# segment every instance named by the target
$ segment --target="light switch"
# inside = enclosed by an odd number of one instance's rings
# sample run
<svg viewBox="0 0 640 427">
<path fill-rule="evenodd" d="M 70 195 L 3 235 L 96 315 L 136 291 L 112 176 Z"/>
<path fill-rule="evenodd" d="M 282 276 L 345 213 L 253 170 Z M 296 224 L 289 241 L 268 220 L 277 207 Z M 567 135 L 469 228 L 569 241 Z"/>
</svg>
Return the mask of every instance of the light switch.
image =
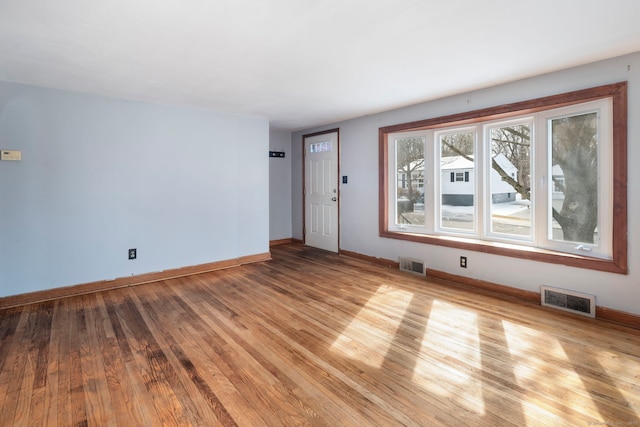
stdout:
<svg viewBox="0 0 640 427">
<path fill-rule="evenodd" d="M 21 161 L 21 151 L 17 150 L 2 150 L 0 153 L 0 160 L 13 161 Z"/>
</svg>

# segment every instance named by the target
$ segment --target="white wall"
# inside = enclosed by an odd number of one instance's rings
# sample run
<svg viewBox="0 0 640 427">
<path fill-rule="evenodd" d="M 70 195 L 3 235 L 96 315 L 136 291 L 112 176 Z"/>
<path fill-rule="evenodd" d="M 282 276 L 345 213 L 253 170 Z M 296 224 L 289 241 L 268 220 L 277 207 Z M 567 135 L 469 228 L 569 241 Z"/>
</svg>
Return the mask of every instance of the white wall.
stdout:
<svg viewBox="0 0 640 427">
<path fill-rule="evenodd" d="M 285 152 L 285 158 L 269 158 L 269 240 L 275 240 L 292 238 L 291 204 L 291 133 L 287 131 L 270 130 L 269 137 L 269 151 L 281 151 Z"/>
<path fill-rule="evenodd" d="M 269 229 L 268 168 L 268 122 L 264 119 L 214 113 L 209 111 L 120 100 L 91 95 L 12 84 L 0 83 L 0 148 L 22 150 L 22 162 L 0 162 L 0 296 L 4 296 L 211 262 L 268 252 Z M 126 256 L 129 248 L 138 248 L 138 259 L 130 262 Z"/>
<path fill-rule="evenodd" d="M 340 175 L 349 175 L 349 184 L 341 184 L 340 216 L 341 226 L 340 245 L 342 249 L 372 256 L 395 260 L 401 255 L 425 259 L 429 268 L 537 292 L 541 284 L 562 287 L 597 295 L 597 305 L 640 315 L 640 230 L 640 198 L 634 194 L 640 186 L 640 168 L 632 166 L 640 164 L 640 96 L 640 53 L 626 56 L 490 88 L 378 114 L 292 133 L 293 176 L 300 176 L 302 172 L 302 134 L 339 127 L 341 138 Z M 629 228 L 628 258 L 630 275 L 614 274 L 474 252 L 378 237 L 378 127 L 391 125 L 479 109 L 602 85 L 621 81 L 629 81 L 628 112 L 629 197 L 628 202 Z M 293 238 L 302 238 L 302 184 L 294 179 L 292 183 Z M 461 255 L 468 256 L 468 269 L 461 269 L 457 263 Z"/>
<path fill-rule="evenodd" d="M 440 182 L 442 194 L 449 195 L 469 195 L 474 193 L 474 188 L 476 187 L 474 169 L 450 169 L 444 170 L 443 168 L 440 178 Z M 464 173 L 468 171 L 469 177 L 469 181 L 451 181 L 451 173 Z"/>
</svg>

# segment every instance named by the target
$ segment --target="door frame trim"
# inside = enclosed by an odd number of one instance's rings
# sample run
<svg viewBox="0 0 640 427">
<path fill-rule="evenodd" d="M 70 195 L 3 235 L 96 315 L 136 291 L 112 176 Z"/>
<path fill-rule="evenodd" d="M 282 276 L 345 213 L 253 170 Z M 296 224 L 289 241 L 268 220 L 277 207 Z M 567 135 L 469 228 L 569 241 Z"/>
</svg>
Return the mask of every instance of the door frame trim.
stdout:
<svg viewBox="0 0 640 427">
<path fill-rule="evenodd" d="M 302 151 L 303 155 L 302 176 L 302 190 L 303 194 L 302 201 L 302 217 L 303 221 L 302 228 L 302 243 L 306 245 L 306 225 L 307 221 L 306 214 L 306 164 L 306 139 L 312 137 L 325 134 L 334 133 L 338 134 L 336 143 L 337 147 L 337 170 L 336 183 L 338 200 L 337 201 L 337 213 L 338 217 L 337 228 L 337 242 L 338 244 L 337 253 L 341 251 L 340 244 L 340 224 L 341 220 L 340 209 L 341 200 L 340 193 L 341 189 L 340 188 L 341 183 L 340 178 L 340 128 L 334 128 L 332 129 L 326 130 L 302 135 Z"/>
</svg>

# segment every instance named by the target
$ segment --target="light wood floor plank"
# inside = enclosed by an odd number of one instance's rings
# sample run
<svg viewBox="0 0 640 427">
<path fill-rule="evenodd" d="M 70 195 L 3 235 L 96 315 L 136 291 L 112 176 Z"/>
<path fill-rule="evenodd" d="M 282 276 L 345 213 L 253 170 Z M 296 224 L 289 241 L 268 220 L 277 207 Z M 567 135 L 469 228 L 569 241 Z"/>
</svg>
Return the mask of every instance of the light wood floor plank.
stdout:
<svg viewBox="0 0 640 427">
<path fill-rule="evenodd" d="M 103 323 L 107 320 L 98 309 L 98 302 L 95 294 L 81 296 L 85 312 L 86 327 L 82 332 L 81 361 L 84 381 L 86 388 L 88 424 L 92 425 L 117 426 L 116 412 L 112 404 L 106 374 L 107 370 L 104 361 L 104 357 L 98 335 L 103 333 Z"/>
<path fill-rule="evenodd" d="M 72 335 L 71 330 L 76 324 L 76 319 L 74 305 L 72 299 L 62 299 L 59 305 L 61 313 L 60 323 L 51 327 L 55 329 L 60 328 L 58 348 L 59 352 L 57 356 L 58 360 L 57 389 L 57 406 L 54 410 L 57 417 L 56 423 L 60 426 L 65 426 L 72 425 L 71 414 L 72 414 L 71 403 L 71 391 L 70 380 L 71 374 L 69 366 L 69 362 L 71 350 L 70 340 Z"/>
<path fill-rule="evenodd" d="M 117 309 L 124 299 L 124 292 L 110 292 L 104 294 L 105 307 L 110 320 L 110 326 L 116 340 L 112 342 L 118 346 L 111 350 L 121 359 L 114 367 L 114 373 L 119 373 L 122 380 L 121 384 L 127 385 L 126 392 L 118 390 L 114 381 L 110 382 L 110 390 L 113 396 L 121 393 L 126 404 L 127 413 L 121 414 L 122 418 L 127 416 L 136 421 L 136 425 L 158 425 L 164 422 L 157 414 L 154 400 L 149 394 L 143 375 L 144 367 L 139 368 L 136 361 L 128 339 L 125 333 L 126 319 L 120 317 Z"/>
<path fill-rule="evenodd" d="M 181 313 L 183 319 L 192 319 L 187 324 L 192 326 L 186 331 L 196 342 L 221 343 L 211 346 L 211 352 L 206 347 L 202 348 L 208 358 L 214 362 L 220 371 L 228 380 L 234 391 L 245 397 L 248 405 L 243 411 L 239 411 L 232 406 L 228 406 L 229 413 L 234 415 L 254 413 L 262 419 L 258 423 L 272 424 L 277 421 L 273 414 L 280 411 L 283 416 L 294 419 L 296 410 L 291 401 L 280 396 L 277 389 L 273 389 L 273 377 L 270 373 L 263 370 L 257 370 L 255 361 L 226 336 L 220 334 L 220 330 L 213 324 L 207 324 L 206 320 L 202 318 L 187 304 L 175 295 L 172 299 L 174 303 L 175 311 Z M 284 404 L 275 408 L 270 404 L 274 401 L 282 401 Z M 263 387 L 266 382 L 268 388 Z"/>
<path fill-rule="evenodd" d="M 342 424 L 348 424 L 344 420 L 352 420 L 354 425 L 358 425 L 357 420 L 349 411 L 349 407 L 341 407 L 327 414 L 323 409 L 324 405 L 330 405 L 331 401 L 326 394 L 326 390 L 321 390 L 306 378 L 297 370 L 291 367 L 286 358 L 280 356 L 285 352 L 282 347 L 274 346 L 273 342 L 266 343 L 262 338 L 253 333 L 245 333 L 247 329 L 237 329 L 235 323 L 229 319 L 222 319 L 217 325 L 218 329 L 227 336 L 235 336 L 237 341 L 250 356 L 272 376 L 267 383 L 270 387 L 277 389 L 279 395 L 289 399 L 296 403 L 297 410 L 303 414 L 303 418 L 309 421 L 303 422 L 298 418 L 300 425 L 310 424 L 319 426 L 326 425 L 330 426 Z M 201 310 L 206 311 L 210 309 L 205 304 L 199 305 Z M 319 416 L 324 413 L 324 417 Z"/>
<path fill-rule="evenodd" d="M 271 247 L 273 260 L 171 280 L 8 309 L 0 311 L 0 426 L 137 426 L 142 425 L 247 426 L 401 426 L 517 426 L 640 425 L 640 331 L 564 313 L 511 299 L 448 284 L 294 244 Z"/>
<path fill-rule="evenodd" d="M 131 368 L 140 373 L 146 391 L 144 396 L 153 400 L 153 408 L 164 425 L 184 425 L 185 422 L 183 408 L 170 385 L 166 375 L 171 375 L 172 367 L 168 364 L 164 350 L 160 348 L 129 295 L 126 295 L 120 303 L 116 311 L 120 318 L 121 324 L 126 325 L 123 329 L 131 351 L 132 357 Z"/>
<path fill-rule="evenodd" d="M 172 296 L 163 295 L 160 299 L 164 308 L 160 310 L 155 301 L 144 301 L 144 307 L 152 318 L 165 325 L 178 325 L 169 327 L 163 331 L 164 337 L 183 369 L 188 373 L 188 377 L 198 391 L 197 395 L 204 399 L 209 405 L 218 422 L 224 425 L 257 425 L 264 424 L 264 420 L 242 393 L 235 387 L 233 378 L 225 374 L 224 364 L 221 360 L 219 346 L 224 344 L 220 341 L 214 341 L 197 333 L 201 329 L 201 325 L 191 326 L 192 320 L 199 324 L 200 319 L 190 320 L 190 316 L 177 304 Z"/>
</svg>

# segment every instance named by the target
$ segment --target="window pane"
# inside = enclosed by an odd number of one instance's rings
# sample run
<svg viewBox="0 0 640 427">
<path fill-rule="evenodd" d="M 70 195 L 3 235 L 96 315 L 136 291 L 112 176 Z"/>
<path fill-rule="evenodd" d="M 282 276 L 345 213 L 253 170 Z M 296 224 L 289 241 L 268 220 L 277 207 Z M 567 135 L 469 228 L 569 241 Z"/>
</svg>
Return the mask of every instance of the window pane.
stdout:
<svg viewBox="0 0 640 427">
<path fill-rule="evenodd" d="M 475 168 L 474 153 L 474 142 L 473 131 L 444 135 L 439 138 L 441 154 L 441 205 L 440 209 L 441 227 L 446 228 L 471 231 L 475 229 L 475 210 L 474 206 L 475 190 L 474 172 Z"/>
<path fill-rule="evenodd" d="M 396 152 L 396 168 L 397 172 L 396 187 L 396 208 L 397 206 L 396 224 L 403 224 L 424 225 L 425 221 L 424 200 L 424 167 L 425 137 L 410 137 L 395 140 Z"/>
<path fill-rule="evenodd" d="M 310 152 L 312 153 L 325 152 L 331 152 L 332 150 L 332 141 L 325 141 L 327 142 L 322 142 L 314 143 L 310 145 Z"/>
<path fill-rule="evenodd" d="M 598 209 L 598 116 L 596 112 L 554 119 L 550 121 L 552 159 L 551 172 L 551 205 L 550 214 L 552 218 L 549 238 L 558 241 L 592 244 L 597 243 Z"/>
<path fill-rule="evenodd" d="M 532 237 L 531 216 L 531 175 L 530 124 L 524 123 L 514 125 L 494 127 L 489 130 L 491 149 L 490 181 L 491 201 L 490 205 L 491 213 L 491 232 L 523 237 Z"/>
</svg>

